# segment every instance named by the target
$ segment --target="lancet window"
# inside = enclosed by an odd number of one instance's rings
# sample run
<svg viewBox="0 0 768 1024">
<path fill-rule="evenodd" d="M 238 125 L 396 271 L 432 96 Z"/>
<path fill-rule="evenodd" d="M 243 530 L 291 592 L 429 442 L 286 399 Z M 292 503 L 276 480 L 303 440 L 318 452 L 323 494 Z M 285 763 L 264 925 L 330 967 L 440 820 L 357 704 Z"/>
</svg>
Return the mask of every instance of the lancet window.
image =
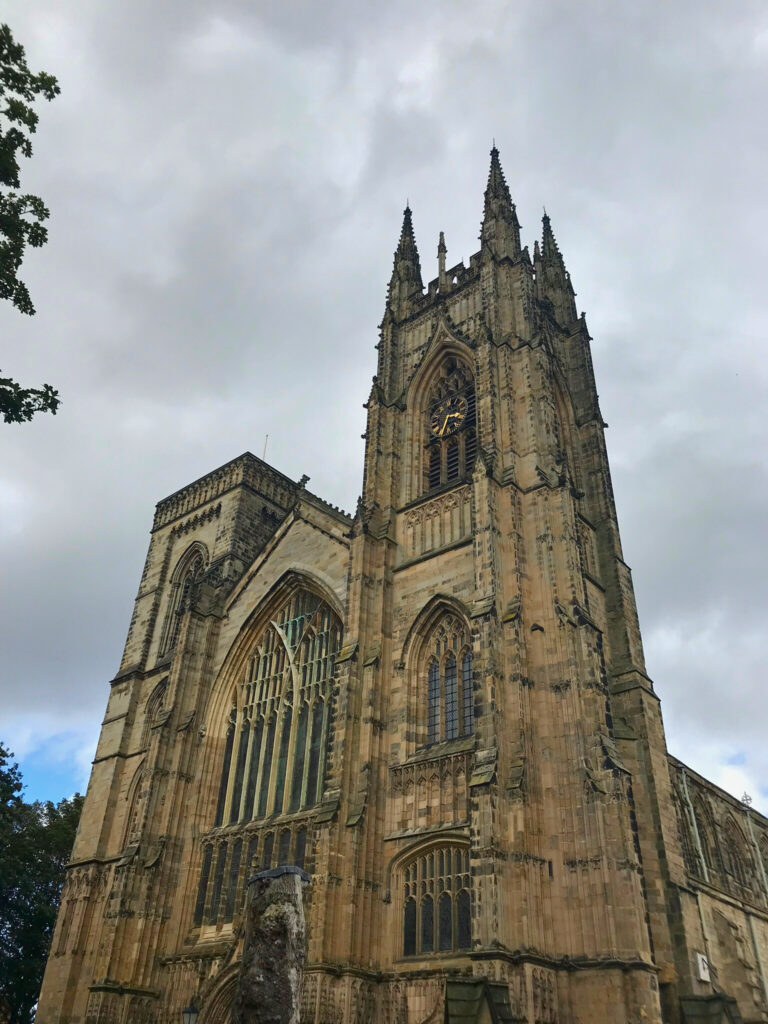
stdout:
<svg viewBox="0 0 768 1024">
<path fill-rule="evenodd" d="M 403 869 L 403 912 L 402 950 L 405 957 L 469 949 L 471 945 L 471 881 L 468 848 L 456 845 L 444 845 L 430 850 L 414 858 Z"/>
<path fill-rule="evenodd" d="M 436 627 L 427 646 L 426 688 L 427 706 L 427 743 L 431 744 L 473 734 L 474 722 L 473 661 L 469 631 L 463 622 L 454 615 L 446 615 Z"/>
<path fill-rule="evenodd" d="M 751 859 L 748 853 L 743 835 L 733 819 L 729 818 L 726 823 L 724 830 L 725 842 L 723 846 L 723 859 L 725 863 L 726 872 L 741 886 L 748 886 L 750 881 L 750 863 Z"/>
<path fill-rule="evenodd" d="M 474 379 L 470 369 L 450 356 L 441 367 L 441 372 L 429 392 L 426 408 L 425 473 L 425 490 L 432 491 L 462 479 L 472 473 L 477 449 L 475 396 Z"/>
<path fill-rule="evenodd" d="M 145 748 L 148 744 L 150 739 L 152 727 L 156 724 L 159 716 L 163 709 L 166 691 L 167 691 L 168 679 L 166 678 L 159 683 L 154 689 L 146 702 L 140 747 Z"/>
<path fill-rule="evenodd" d="M 160 656 L 174 650 L 178 642 L 183 614 L 188 610 L 192 587 L 205 570 L 205 558 L 200 548 L 192 548 L 179 562 L 172 581 L 167 613 L 160 645 Z"/>
<path fill-rule="evenodd" d="M 296 590 L 264 628 L 255 643 L 244 680 L 229 716 L 215 825 L 245 822 L 271 815 L 294 813 L 313 806 L 320 797 L 329 724 L 331 688 L 335 657 L 341 645 L 342 632 L 340 620 L 325 602 L 306 589 Z"/>
</svg>

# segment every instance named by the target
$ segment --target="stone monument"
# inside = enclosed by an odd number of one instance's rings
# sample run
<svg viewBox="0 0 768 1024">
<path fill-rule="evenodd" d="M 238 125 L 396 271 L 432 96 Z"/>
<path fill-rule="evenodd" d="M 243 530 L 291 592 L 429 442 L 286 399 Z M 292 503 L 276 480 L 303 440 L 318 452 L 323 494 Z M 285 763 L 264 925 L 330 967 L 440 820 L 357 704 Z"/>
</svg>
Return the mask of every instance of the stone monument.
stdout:
<svg viewBox="0 0 768 1024">
<path fill-rule="evenodd" d="M 306 955 L 306 930 L 302 891 L 309 882 L 309 877 L 300 867 L 282 866 L 269 870 L 260 871 L 249 880 L 247 899 L 243 953 L 233 1009 L 232 1024 L 299 1024 L 301 979 Z"/>
</svg>

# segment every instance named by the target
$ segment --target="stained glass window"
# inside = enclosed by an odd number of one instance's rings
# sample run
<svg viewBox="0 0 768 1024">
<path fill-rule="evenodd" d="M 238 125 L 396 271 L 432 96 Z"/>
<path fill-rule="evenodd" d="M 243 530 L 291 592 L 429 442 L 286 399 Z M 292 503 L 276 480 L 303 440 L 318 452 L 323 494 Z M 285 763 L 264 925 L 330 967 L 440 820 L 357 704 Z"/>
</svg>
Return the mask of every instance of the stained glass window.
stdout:
<svg viewBox="0 0 768 1024">
<path fill-rule="evenodd" d="M 456 737 L 459 731 L 458 710 L 457 668 L 455 659 L 451 653 L 444 662 L 445 721 L 445 739 L 452 739 Z"/>
<path fill-rule="evenodd" d="M 229 818 L 230 824 L 239 820 L 242 791 L 248 748 L 250 731 L 249 722 L 244 722 L 240 734 L 233 791 L 230 803 L 230 813 Z"/>
<path fill-rule="evenodd" d="M 473 657 L 471 651 L 467 651 L 462 659 L 462 735 L 471 735 L 474 731 L 474 706 L 473 675 L 472 671 Z"/>
<path fill-rule="evenodd" d="M 434 951 L 434 906 L 432 897 L 426 894 L 421 901 L 421 952 L 426 953 Z"/>
<path fill-rule="evenodd" d="M 437 661 L 433 661 L 429 666 L 428 681 L 428 742 L 433 743 L 438 741 L 440 737 L 440 695 L 439 666 Z"/>
<path fill-rule="evenodd" d="M 295 753 L 289 810 L 293 813 L 300 808 L 304 769 L 307 729 L 308 707 L 305 703 L 301 709 L 296 739 L 296 749 Z"/>
<path fill-rule="evenodd" d="M 259 718 L 253 730 L 249 764 L 247 771 L 248 777 L 243 817 L 247 820 L 254 816 L 256 788 L 260 763 L 259 763 L 263 730 L 263 719 Z"/>
<path fill-rule="evenodd" d="M 237 839 L 233 845 L 228 875 L 226 907 L 225 906 L 224 921 L 231 921 L 233 917 L 238 886 L 240 864 L 242 853 L 242 839 Z"/>
<path fill-rule="evenodd" d="M 458 617 L 448 614 L 441 619 L 427 644 L 427 651 L 430 658 L 427 669 L 427 714 L 426 742 L 430 744 L 474 734 L 474 703 L 472 658 L 469 630 Z M 460 662 L 461 666 L 460 679 L 458 668 Z"/>
<path fill-rule="evenodd" d="M 444 892 L 440 895 L 439 902 L 439 948 L 442 952 L 453 948 L 453 915 L 452 898 L 449 893 Z"/>
<path fill-rule="evenodd" d="M 411 956 L 416 954 L 416 924 L 417 914 L 416 901 L 413 897 L 406 899 L 404 914 L 404 956 Z"/>
<path fill-rule="evenodd" d="M 298 830 L 296 838 L 296 847 L 294 860 L 297 867 L 304 869 L 305 865 L 306 850 L 307 830 L 305 826 Z"/>
<path fill-rule="evenodd" d="M 202 923 L 212 860 L 213 848 L 210 844 L 204 847 L 201 874 L 196 904 L 194 914 L 194 921 L 197 926 Z"/>
<path fill-rule="evenodd" d="M 270 719 L 267 729 L 267 737 L 263 768 L 260 786 L 257 814 L 258 818 L 266 815 L 268 796 L 272 765 L 276 725 L 276 716 L 273 715 Z"/>
<path fill-rule="evenodd" d="M 403 870 L 403 956 L 411 956 L 462 950 L 471 948 L 471 879 L 469 863 L 469 851 L 468 847 L 447 845 L 416 857 Z M 437 922 L 435 922 L 435 904 L 437 904 Z"/>
<path fill-rule="evenodd" d="M 255 643 L 234 711 L 239 741 L 228 737 L 221 783 L 222 805 L 216 823 L 245 821 L 312 807 L 320 796 L 329 722 L 328 710 L 336 655 L 343 639 L 340 621 L 327 604 L 310 591 L 297 589 L 268 623 Z"/>
<path fill-rule="evenodd" d="M 277 764 L 277 773 L 275 790 L 274 807 L 275 813 L 280 813 L 283 807 L 284 794 L 288 755 L 291 733 L 292 716 L 290 707 L 287 707 L 283 717 L 281 739 Z"/>
<path fill-rule="evenodd" d="M 342 642 L 341 622 L 325 601 L 306 589 L 296 588 L 263 627 L 255 643 L 222 736 L 223 756 L 213 828 L 227 824 L 226 842 L 216 844 L 217 832 L 203 837 L 203 859 L 193 920 L 222 926 L 231 922 L 243 903 L 247 879 L 256 871 L 270 868 L 273 863 L 303 865 L 309 856 L 307 826 L 291 819 L 275 831 L 255 833 L 250 823 L 312 809 L 322 795 L 328 734 L 331 723 L 331 702 L 335 659 Z"/>
<path fill-rule="evenodd" d="M 218 845 L 216 864 L 214 874 L 210 908 L 208 922 L 213 924 L 217 923 L 226 864 L 227 846 L 226 842 Z"/>
<path fill-rule="evenodd" d="M 265 837 L 262 855 L 262 870 L 266 870 L 271 867 L 273 846 L 274 844 L 274 833 L 270 833 Z"/>
<path fill-rule="evenodd" d="M 224 811 L 227 793 L 227 788 L 229 780 L 230 769 L 235 733 L 235 723 L 237 710 L 235 705 L 231 710 L 229 723 L 226 736 L 224 755 L 224 761 L 218 796 L 216 813 L 215 818 L 215 824 L 220 825 L 223 820 Z"/>
<path fill-rule="evenodd" d="M 289 829 L 286 829 L 281 832 L 278 853 L 278 865 L 285 865 L 289 864 L 290 860 L 291 833 Z"/>
</svg>

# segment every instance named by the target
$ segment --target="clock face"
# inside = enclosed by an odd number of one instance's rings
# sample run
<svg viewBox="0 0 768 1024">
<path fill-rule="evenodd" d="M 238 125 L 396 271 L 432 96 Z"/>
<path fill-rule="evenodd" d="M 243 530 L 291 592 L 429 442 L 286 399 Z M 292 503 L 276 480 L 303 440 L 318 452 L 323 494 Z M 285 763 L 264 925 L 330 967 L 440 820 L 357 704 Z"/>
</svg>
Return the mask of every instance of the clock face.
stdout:
<svg viewBox="0 0 768 1024">
<path fill-rule="evenodd" d="M 430 426 L 433 435 L 439 437 L 448 436 L 459 429 L 467 415 L 467 401 L 463 395 L 448 397 L 435 407 L 431 415 Z"/>
</svg>

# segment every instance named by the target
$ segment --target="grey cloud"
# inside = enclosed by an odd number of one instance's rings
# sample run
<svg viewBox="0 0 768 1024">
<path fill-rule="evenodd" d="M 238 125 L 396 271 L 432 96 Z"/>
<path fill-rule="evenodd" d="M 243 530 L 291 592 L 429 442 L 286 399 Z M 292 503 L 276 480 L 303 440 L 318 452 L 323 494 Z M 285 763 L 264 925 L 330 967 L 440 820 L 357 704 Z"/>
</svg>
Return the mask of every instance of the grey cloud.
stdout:
<svg viewBox="0 0 768 1024">
<path fill-rule="evenodd" d="M 45 197 L 52 209 L 51 244 L 28 259 L 24 270 L 40 312 L 31 322 L 0 308 L 7 368 L 24 381 L 50 380 L 62 389 L 61 415 L 4 432 L 1 478 L 3 573 L 3 705 L 17 735 L 50 735 L 64 722 L 92 744 L 128 622 L 155 500 L 247 449 L 260 454 L 268 432 L 270 461 L 334 502 L 353 508 L 360 485 L 364 402 L 375 367 L 374 346 L 404 200 L 410 198 L 425 277 L 434 277 L 437 233 L 446 230 L 450 262 L 476 250 L 490 140 L 495 135 L 528 243 L 539 233 L 541 204 L 545 202 L 589 322 L 627 560 L 633 565 L 649 670 L 661 694 L 672 749 L 714 775 L 740 749 L 749 779 L 765 779 L 763 667 L 768 649 L 761 620 L 766 601 L 766 362 L 764 155 L 768 130 L 762 111 L 768 76 L 768 25 L 759 3 L 622 6 L 605 2 L 356 4 L 222 2 L 107 5 L 82 0 L 67 7 L 36 0 L 15 12 L 13 27 L 34 64 L 60 74 L 64 94 L 44 110 L 25 185 Z"/>
</svg>

